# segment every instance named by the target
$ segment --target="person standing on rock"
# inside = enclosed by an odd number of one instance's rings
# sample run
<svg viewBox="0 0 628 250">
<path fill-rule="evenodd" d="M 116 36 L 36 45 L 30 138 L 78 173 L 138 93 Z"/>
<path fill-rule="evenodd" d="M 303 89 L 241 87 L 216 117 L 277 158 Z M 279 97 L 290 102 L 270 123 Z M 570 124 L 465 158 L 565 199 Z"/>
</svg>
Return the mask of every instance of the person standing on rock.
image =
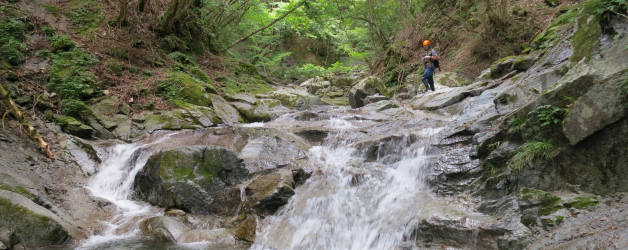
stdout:
<svg viewBox="0 0 628 250">
<path fill-rule="evenodd" d="M 432 48 L 429 40 L 424 40 L 422 44 L 423 48 L 426 52 L 426 54 L 423 58 L 423 63 L 424 61 L 425 68 L 424 72 L 422 76 L 422 81 L 426 87 L 426 92 L 429 90 L 435 91 L 434 82 L 433 76 L 435 72 L 435 69 L 439 66 L 438 63 L 439 58 L 438 54 L 435 49 Z"/>
</svg>

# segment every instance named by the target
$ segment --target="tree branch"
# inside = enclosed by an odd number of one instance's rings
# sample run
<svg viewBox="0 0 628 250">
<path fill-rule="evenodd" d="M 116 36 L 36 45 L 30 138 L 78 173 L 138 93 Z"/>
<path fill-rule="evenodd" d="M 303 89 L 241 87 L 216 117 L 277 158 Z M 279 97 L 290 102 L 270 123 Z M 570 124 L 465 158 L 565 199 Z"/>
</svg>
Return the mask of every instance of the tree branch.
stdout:
<svg viewBox="0 0 628 250">
<path fill-rule="evenodd" d="M 270 23 L 254 31 L 246 36 L 243 37 L 239 39 L 224 49 L 219 52 L 223 52 L 246 40 L 253 36 L 254 35 L 270 27 L 290 14 L 300 7 L 304 5 L 307 1 L 303 0 L 281 16 L 275 19 Z"/>
</svg>

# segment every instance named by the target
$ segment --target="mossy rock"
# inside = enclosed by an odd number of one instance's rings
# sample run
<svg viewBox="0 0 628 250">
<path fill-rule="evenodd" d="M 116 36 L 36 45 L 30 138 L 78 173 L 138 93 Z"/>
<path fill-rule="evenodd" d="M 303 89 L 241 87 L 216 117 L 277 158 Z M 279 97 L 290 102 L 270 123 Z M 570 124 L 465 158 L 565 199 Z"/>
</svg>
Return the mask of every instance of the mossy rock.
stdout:
<svg viewBox="0 0 628 250">
<path fill-rule="evenodd" d="M 194 129 L 214 126 L 223 122 L 216 114 L 212 108 L 187 104 L 181 104 L 181 109 L 163 112 L 145 112 L 138 114 L 133 117 L 133 120 L 137 122 L 142 122 L 141 127 L 149 133 L 158 130 L 169 130 Z"/>
<path fill-rule="evenodd" d="M 184 147 L 158 153 L 150 157 L 145 166 L 138 174 L 135 179 L 134 185 L 138 198 L 160 207 L 181 209 L 188 212 L 206 214 L 210 213 L 227 214 L 233 214 L 241 204 L 239 189 L 232 186 L 239 184 L 248 176 L 248 172 L 245 168 L 241 160 L 236 153 L 220 147 Z"/>
<path fill-rule="evenodd" d="M 9 237 L 1 240 L 11 249 L 15 245 L 19 244 L 29 249 L 52 247 L 52 246 L 64 244 L 70 240 L 70 236 L 64 227 L 50 216 L 54 216 L 51 212 L 37 205 L 28 199 L 11 192 L 0 190 L 0 227 L 1 237 Z"/>
<path fill-rule="evenodd" d="M 595 207 L 598 203 L 598 199 L 594 196 L 579 196 L 581 197 L 577 197 L 572 201 L 567 202 L 563 205 L 568 208 L 583 209 L 589 209 Z"/>
<path fill-rule="evenodd" d="M 210 106 L 212 103 L 209 94 L 212 93 L 216 93 L 215 87 L 200 80 L 184 72 L 178 71 L 170 71 L 167 76 L 166 80 L 161 83 L 158 87 L 158 91 L 168 100 L 174 103 L 179 101 L 201 106 Z"/>
<path fill-rule="evenodd" d="M 223 122 L 230 124 L 242 122 L 244 121 L 240 115 L 237 109 L 235 108 L 223 98 L 221 96 L 214 94 L 210 94 L 210 97 L 214 110 L 219 118 L 220 117 Z"/>
<path fill-rule="evenodd" d="M 256 122 L 267 121 L 270 119 L 270 115 L 268 112 L 268 108 L 264 109 L 264 107 L 262 106 L 257 106 L 242 102 L 233 102 L 232 104 L 248 122 Z"/>
<path fill-rule="evenodd" d="M 370 76 L 361 80 L 350 89 L 349 93 L 348 98 L 350 106 L 353 108 L 364 106 L 364 100 L 367 96 L 379 93 L 387 97 L 391 97 L 390 96 L 387 89 L 383 81 L 379 78 L 374 76 Z"/>
<path fill-rule="evenodd" d="M 543 216 L 551 214 L 556 211 L 562 208 L 561 202 L 562 200 L 560 197 L 544 191 L 530 188 L 523 188 L 520 193 L 520 201 L 523 207 L 538 207 L 538 216 Z"/>
<path fill-rule="evenodd" d="M 61 116 L 56 119 L 57 124 L 62 128 L 62 130 L 70 134 L 83 138 L 87 138 L 88 139 L 93 137 L 95 130 L 91 127 L 72 117 L 68 116 Z"/>
<path fill-rule="evenodd" d="M 490 70 L 490 78 L 495 79 L 503 76 L 508 73 L 512 71 L 516 71 L 520 72 L 529 69 L 534 63 L 536 59 L 532 56 L 523 55 L 521 56 L 510 56 L 502 58 L 496 61 L 491 65 Z"/>
<path fill-rule="evenodd" d="M 593 16 L 583 15 L 578 20 L 577 30 L 571 39 L 573 49 L 573 53 L 570 59 L 573 62 L 577 62 L 584 58 L 587 58 L 584 60 L 589 60 L 592 54 L 596 51 L 600 44 L 600 38 L 602 31 L 601 26 L 599 22 L 599 18 L 597 16 Z"/>
</svg>

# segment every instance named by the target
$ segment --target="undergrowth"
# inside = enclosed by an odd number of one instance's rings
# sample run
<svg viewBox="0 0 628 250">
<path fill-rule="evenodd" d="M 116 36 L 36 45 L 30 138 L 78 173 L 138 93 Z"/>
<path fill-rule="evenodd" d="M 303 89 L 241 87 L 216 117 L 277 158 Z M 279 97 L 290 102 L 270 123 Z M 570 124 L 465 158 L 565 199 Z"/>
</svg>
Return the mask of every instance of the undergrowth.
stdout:
<svg viewBox="0 0 628 250">
<path fill-rule="evenodd" d="M 551 159 L 556 156 L 556 151 L 555 153 L 554 147 L 551 142 L 547 141 L 542 142 L 528 142 L 524 144 L 519 148 L 517 153 L 510 159 L 508 163 L 508 167 L 513 170 L 520 170 L 535 160 L 539 159 L 543 160 L 547 160 Z"/>
</svg>

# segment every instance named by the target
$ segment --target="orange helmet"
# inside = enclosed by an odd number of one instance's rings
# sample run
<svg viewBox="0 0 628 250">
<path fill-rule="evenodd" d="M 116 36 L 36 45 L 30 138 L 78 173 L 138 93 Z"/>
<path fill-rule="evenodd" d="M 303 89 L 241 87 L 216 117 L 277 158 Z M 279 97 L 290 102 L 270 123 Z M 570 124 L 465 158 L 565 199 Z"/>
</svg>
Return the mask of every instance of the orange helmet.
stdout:
<svg viewBox="0 0 628 250">
<path fill-rule="evenodd" d="M 422 44 L 424 45 L 422 46 L 429 46 L 430 45 L 430 41 L 428 40 L 424 40 Z"/>
</svg>

